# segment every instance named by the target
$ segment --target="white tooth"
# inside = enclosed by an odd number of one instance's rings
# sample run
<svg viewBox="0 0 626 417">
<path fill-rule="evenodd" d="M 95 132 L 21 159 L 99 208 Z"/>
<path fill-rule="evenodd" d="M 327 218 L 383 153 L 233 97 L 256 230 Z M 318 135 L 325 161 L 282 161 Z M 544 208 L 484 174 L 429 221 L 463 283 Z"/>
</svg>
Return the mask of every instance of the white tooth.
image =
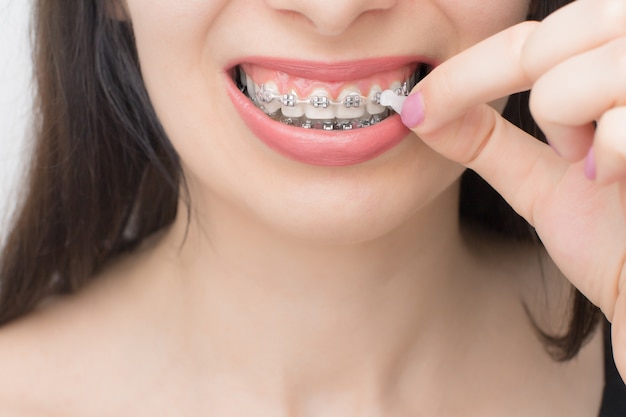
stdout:
<svg viewBox="0 0 626 417">
<path fill-rule="evenodd" d="M 281 108 L 282 113 L 285 117 L 292 118 L 298 118 L 304 115 L 304 106 L 306 105 L 300 104 L 296 104 L 293 106 L 289 106 L 282 103 Z M 293 89 L 287 95 L 294 95 L 297 100 L 297 95 Z"/>
<path fill-rule="evenodd" d="M 347 88 L 342 91 L 337 99 L 343 104 L 338 105 L 336 109 L 336 117 L 339 119 L 347 119 L 358 118 L 364 115 L 365 111 L 365 99 L 360 98 L 360 91 L 356 88 Z M 360 106 L 356 107 L 346 107 L 343 103 L 347 96 L 354 95 L 358 96 L 361 102 Z"/>
<path fill-rule="evenodd" d="M 309 97 L 313 97 L 318 96 L 324 98 L 329 101 L 328 102 L 325 108 L 323 105 L 316 107 L 311 103 L 304 104 L 305 113 L 308 119 L 333 119 L 335 116 L 335 111 L 334 106 L 329 102 L 331 101 L 330 94 L 325 90 L 321 88 L 316 88 L 311 92 Z"/>
<path fill-rule="evenodd" d="M 277 97 L 280 97 L 279 90 L 275 83 L 271 81 L 269 81 L 264 84 L 265 90 L 274 93 L 275 97 L 271 102 L 262 104 L 266 113 L 271 114 L 275 112 L 281 108 L 281 100 Z"/>
<path fill-rule="evenodd" d="M 397 93 L 399 89 L 401 92 L 402 87 L 402 83 L 398 81 L 396 81 L 390 84 L 389 90 L 391 90 Z"/>
<path fill-rule="evenodd" d="M 257 90 L 254 81 L 249 77 L 248 76 L 246 81 L 247 89 L 247 93 L 249 97 L 253 97 L 254 98 Z"/>
<path fill-rule="evenodd" d="M 373 115 L 383 113 L 387 108 L 379 104 L 374 104 L 372 101 L 376 94 L 382 92 L 382 88 L 378 85 L 373 85 L 370 90 L 370 91 L 366 105 L 366 109 L 369 114 Z"/>
</svg>

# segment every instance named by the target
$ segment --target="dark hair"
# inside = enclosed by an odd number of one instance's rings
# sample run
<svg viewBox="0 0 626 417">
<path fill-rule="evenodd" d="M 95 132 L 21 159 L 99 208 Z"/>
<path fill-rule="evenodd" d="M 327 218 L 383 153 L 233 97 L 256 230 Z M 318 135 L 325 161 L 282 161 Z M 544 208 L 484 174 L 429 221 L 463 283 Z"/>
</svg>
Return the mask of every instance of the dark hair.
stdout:
<svg viewBox="0 0 626 417">
<path fill-rule="evenodd" d="M 131 23 L 111 17 L 111 0 L 37 0 L 34 5 L 34 57 L 37 94 L 35 108 L 36 119 L 34 153 L 13 224 L 0 257 L 0 325 L 25 314 L 49 295 L 76 292 L 112 259 L 133 249 L 148 236 L 174 220 L 181 191 L 185 184 L 179 158 L 166 136 L 151 105 L 142 80 Z M 480 177 L 468 171 L 463 177 L 460 210 L 463 221 L 477 223 L 514 239 L 535 239 L 534 231 Z M 565 335 L 556 337 L 543 336 L 547 344 L 555 348 L 561 360 L 573 357 L 591 333 L 599 316 L 598 310 L 577 291 L 572 306 L 571 323 Z M 530 133 L 542 137 L 528 110 L 528 93 L 513 96 L 504 112 L 507 118 Z M 533 0 L 529 14 L 530 19 L 540 19 L 572 0 Z"/>
</svg>

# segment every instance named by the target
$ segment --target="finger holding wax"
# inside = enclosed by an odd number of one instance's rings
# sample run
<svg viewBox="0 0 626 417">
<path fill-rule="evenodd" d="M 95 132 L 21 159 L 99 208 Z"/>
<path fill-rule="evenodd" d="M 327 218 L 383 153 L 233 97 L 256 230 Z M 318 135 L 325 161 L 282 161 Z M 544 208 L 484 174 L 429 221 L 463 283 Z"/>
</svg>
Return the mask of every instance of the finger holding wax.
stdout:
<svg viewBox="0 0 626 417">
<path fill-rule="evenodd" d="M 524 22 L 497 34 L 483 41 L 448 60 L 437 67 L 415 87 L 405 102 L 401 113 L 403 122 L 416 133 L 422 141 L 447 158 L 474 169 L 505 197 L 520 214 L 532 222 L 532 199 L 520 197 L 520 184 L 534 182 L 547 186 L 551 185 L 550 177 L 559 172 L 547 169 L 537 170 L 537 158 L 543 158 L 552 163 L 559 164 L 558 159 L 548 147 L 503 119 L 497 110 L 486 104 L 531 87 L 533 81 L 528 78 L 521 63 L 521 53 L 524 42 L 537 26 L 538 22 Z"/>
<path fill-rule="evenodd" d="M 530 88 L 532 83 L 525 73 L 521 63 L 521 52 L 523 44 L 530 34 L 537 26 L 538 22 L 525 22 L 514 26 L 483 41 L 446 61 L 437 67 L 413 89 L 402 110 L 402 117 L 407 127 L 415 130 L 429 145 L 433 135 L 441 137 L 440 129 L 445 127 L 447 133 L 455 130 L 449 126 L 475 107 Z M 457 161 L 462 162 L 464 155 L 446 155 Z M 420 118 L 415 116 L 424 113 Z"/>
</svg>

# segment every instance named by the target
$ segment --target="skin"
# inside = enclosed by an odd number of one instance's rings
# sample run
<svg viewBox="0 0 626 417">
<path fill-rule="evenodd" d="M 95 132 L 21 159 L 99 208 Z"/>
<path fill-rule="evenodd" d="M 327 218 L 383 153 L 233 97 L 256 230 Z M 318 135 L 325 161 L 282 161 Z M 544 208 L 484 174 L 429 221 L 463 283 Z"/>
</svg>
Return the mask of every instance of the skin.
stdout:
<svg viewBox="0 0 626 417">
<path fill-rule="evenodd" d="M 619 90 L 581 88 L 579 102 L 571 103 L 563 77 L 581 81 L 579 65 L 558 66 L 577 55 L 606 79 L 601 69 L 610 67 L 609 53 L 602 55 L 602 46 L 623 35 L 617 29 L 600 35 L 591 30 L 570 46 L 572 29 L 593 16 L 609 20 L 618 0 L 582 0 L 541 24 L 529 24 L 500 32 L 524 19 L 527 2 L 490 0 L 217 1 L 126 0 L 127 13 L 133 21 L 146 85 L 158 114 L 183 162 L 193 204 L 189 228 L 183 204 L 174 224 L 148 241 L 140 250 L 110 266 L 91 286 L 75 296 L 50 300 L 36 312 L 3 328 L 0 337 L 0 404 L 14 416 L 201 416 L 417 416 L 596 416 L 601 399 L 603 380 L 602 336 L 598 333 L 575 360 L 560 365 L 549 358 L 531 327 L 522 301 L 545 330 L 561 330 L 569 287 L 555 264 L 539 249 L 459 227 L 457 217 L 459 175 L 467 165 L 488 179 L 539 230 L 559 268 L 616 322 L 616 347 L 621 342 L 618 316 L 625 314 L 617 292 L 624 242 L 620 173 L 619 140 L 625 128 L 610 118 L 596 136 L 598 177 L 594 183 L 585 179 L 581 163 L 569 163 L 582 157 L 592 140 L 567 141 L 559 133 L 574 112 Z M 390 55 L 427 54 L 445 63 L 414 89 L 422 93 L 427 118 L 403 143 L 381 157 L 358 166 L 327 168 L 300 165 L 268 150 L 246 130 L 224 92 L 223 68 L 240 56 L 277 54 L 291 57 L 332 61 Z M 532 107 L 564 158 L 507 124 L 488 103 L 521 89 L 537 86 Z M 587 122 L 610 109 L 590 106 Z M 606 60 L 584 59 L 591 48 Z M 553 114 L 551 101 L 560 99 L 559 114 Z"/>
<path fill-rule="evenodd" d="M 570 281 L 601 309 L 613 324 L 615 359 L 623 376 L 626 371 L 626 298 L 621 290 L 626 283 L 625 255 L 626 251 L 625 203 L 626 181 L 626 122 L 625 79 L 623 72 L 626 47 L 626 4 L 613 0 L 593 1 L 581 0 L 562 9 L 541 23 L 525 23 L 496 35 L 445 63 L 430 77 L 413 90 L 422 94 L 422 103 L 429 115 L 414 131 L 438 152 L 475 170 L 501 193 L 513 207 L 535 227 L 552 258 Z M 491 98 L 532 88 L 531 110 L 555 151 L 535 141 L 505 121 L 492 109 L 482 104 Z M 460 70 L 499 53 L 507 54 L 510 58 L 491 68 L 490 77 L 468 79 L 459 77 Z M 456 105 L 450 106 L 453 91 Z M 474 135 L 462 135 L 470 128 Z M 459 141 L 460 135 L 471 140 Z M 458 89 L 461 84 L 470 88 Z M 566 31 L 575 27 L 580 31 Z"/>
</svg>

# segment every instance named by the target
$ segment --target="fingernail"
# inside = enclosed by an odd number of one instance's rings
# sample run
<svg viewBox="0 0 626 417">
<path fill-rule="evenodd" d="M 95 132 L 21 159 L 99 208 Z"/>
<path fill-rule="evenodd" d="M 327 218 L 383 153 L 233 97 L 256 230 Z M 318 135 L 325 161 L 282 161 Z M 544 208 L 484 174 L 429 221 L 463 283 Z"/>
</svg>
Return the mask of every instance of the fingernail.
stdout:
<svg viewBox="0 0 626 417">
<path fill-rule="evenodd" d="M 404 125 L 409 128 L 413 128 L 417 126 L 423 122 L 425 114 L 424 113 L 424 103 L 422 94 L 419 91 L 408 96 L 404 103 L 401 114 L 401 118 Z"/>
<path fill-rule="evenodd" d="M 584 170 L 585 174 L 586 177 L 591 180 L 595 180 L 596 176 L 596 165 L 593 147 L 591 147 L 585 159 L 585 166 Z"/>
</svg>

